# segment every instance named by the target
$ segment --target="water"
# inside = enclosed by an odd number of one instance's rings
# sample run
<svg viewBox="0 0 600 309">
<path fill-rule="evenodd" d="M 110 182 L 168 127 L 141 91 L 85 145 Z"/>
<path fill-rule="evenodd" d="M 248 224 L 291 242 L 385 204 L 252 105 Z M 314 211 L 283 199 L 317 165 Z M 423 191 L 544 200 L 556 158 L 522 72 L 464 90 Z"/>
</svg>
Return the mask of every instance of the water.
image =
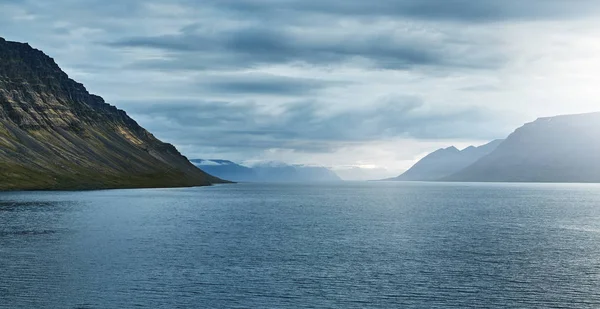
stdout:
<svg viewBox="0 0 600 309">
<path fill-rule="evenodd" d="M 600 185 L 562 185 L 349 183 L 338 185 L 231 185 L 206 188 L 80 192 L 0 193 L 0 308 L 413 308 L 600 308 Z"/>
</svg>

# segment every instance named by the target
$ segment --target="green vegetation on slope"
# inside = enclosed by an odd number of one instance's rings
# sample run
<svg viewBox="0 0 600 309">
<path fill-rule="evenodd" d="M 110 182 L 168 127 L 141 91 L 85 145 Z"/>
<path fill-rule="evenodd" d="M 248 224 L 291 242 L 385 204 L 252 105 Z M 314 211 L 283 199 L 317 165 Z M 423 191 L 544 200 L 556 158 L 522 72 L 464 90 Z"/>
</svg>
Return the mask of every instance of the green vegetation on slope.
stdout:
<svg viewBox="0 0 600 309">
<path fill-rule="evenodd" d="M 0 190 L 73 189 L 138 188 L 200 186 L 224 182 L 207 174 L 194 166 L 171 145 L 161 142 L 140 126 L 124 112 L 104 102 L 102 98 L 89 94 L 85 88 L 68 77 L 51 58 L 25 44 L 6 41 L 0 38 Z"/>
</svg>

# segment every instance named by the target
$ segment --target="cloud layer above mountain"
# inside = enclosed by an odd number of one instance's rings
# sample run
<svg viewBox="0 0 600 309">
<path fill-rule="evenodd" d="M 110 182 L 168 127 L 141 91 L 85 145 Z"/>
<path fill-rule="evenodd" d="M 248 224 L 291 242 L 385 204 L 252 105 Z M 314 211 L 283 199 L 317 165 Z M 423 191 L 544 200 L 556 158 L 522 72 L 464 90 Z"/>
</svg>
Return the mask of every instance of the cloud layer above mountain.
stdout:
<svg viewBox="0 0 600 309">
<path fill-rule="evenodd" d="M 71 77 L 85 84 L 91 92 L 126 110 L 156 135 L 177 145 L 189 157 L 225 158 L 238 161 L 263 159 L 344 167 L 364 166 L 402 170 L 423 154 L 443 145 L 466 145 L 504 137 L 515 127 L 540 116 L 598 110 L 597 73 L 600 68 L 599 18 L 600 4 L 593 0 L 563 1 L 558 0 L 504 1 L 448 0 L 393 0 L 376 2 L 360 0 L 206 0 L 52 1 L 34 0 L 14 1 L 0 0 L 0 36 L 17 41 L 25 41 L 51 55 Z"/>
</svg>

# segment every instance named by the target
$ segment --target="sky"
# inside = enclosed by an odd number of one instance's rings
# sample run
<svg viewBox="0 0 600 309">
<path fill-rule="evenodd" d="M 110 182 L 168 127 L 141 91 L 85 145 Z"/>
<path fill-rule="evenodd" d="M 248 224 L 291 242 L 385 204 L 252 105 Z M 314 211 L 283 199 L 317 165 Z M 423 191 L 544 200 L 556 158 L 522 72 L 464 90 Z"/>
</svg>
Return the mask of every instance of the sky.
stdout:
<svg viewBox="0 0 600 309">
<path fill-rule="evenodd" d="M 595 0 L 514 0 L 492 1 L 470 0 L 395 0 L 377 1 L 353 0 L 65 0 L 0 0 L 0 36 L 9 40 L 27 42 L 54 58 L 65 72 L 111 104 L 121 108 L 160 139 L 174 144 L 188 158 L 228 159 L 239 162 L 277 161 L 331 167 L 348 179 L 395 177 L 429 152 L 442 147 L 477 145 L 506 136 L 523 124 L 545 116 L 600 111 L 600 39 L 600 2 Z"/>
</svg>

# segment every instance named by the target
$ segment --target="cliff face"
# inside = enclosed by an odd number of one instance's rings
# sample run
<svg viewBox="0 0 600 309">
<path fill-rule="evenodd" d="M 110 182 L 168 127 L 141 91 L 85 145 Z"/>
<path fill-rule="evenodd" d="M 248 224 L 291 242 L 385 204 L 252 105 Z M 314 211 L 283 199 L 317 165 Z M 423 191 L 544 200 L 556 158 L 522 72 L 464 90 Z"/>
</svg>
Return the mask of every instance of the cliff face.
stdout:
<svg viewBox="0 0 600 309">
<path fill-rule="evenodd" d="M 505 140 L 496 150 L 465 169 L 445 179 L 449 181 L 496 182 L 600 182 L 600 112 L 587 114 L 560 116 L 548 118 L 541 118 L 518 129 Z"/>
<path fill-rule="evenodd" d="M 84 189 L 193 186 L 208 185 L 222 181 L 196 168 L 171 145 L 161 142 L 140 126 L 123 111 L 104 102 L 103 98 L 88 93 L 84 86 L 70 79 L 50 57 L 26 44 L 6 41 L 0 37 L 0 190 L 21 189 Z"/>
<path fill-rule="evenodd" d="M 503 140 L 496 140 L 485 145 L 477 147 L 471 146 L 461 151 L 454 147 L 440 149 L 426 156 L 403 174 L 395 178 L 389 179 L 395 181 L 436 181 L 453 174 L 472 164 L 481 158 L 495 150 Z"/>
</svg>

